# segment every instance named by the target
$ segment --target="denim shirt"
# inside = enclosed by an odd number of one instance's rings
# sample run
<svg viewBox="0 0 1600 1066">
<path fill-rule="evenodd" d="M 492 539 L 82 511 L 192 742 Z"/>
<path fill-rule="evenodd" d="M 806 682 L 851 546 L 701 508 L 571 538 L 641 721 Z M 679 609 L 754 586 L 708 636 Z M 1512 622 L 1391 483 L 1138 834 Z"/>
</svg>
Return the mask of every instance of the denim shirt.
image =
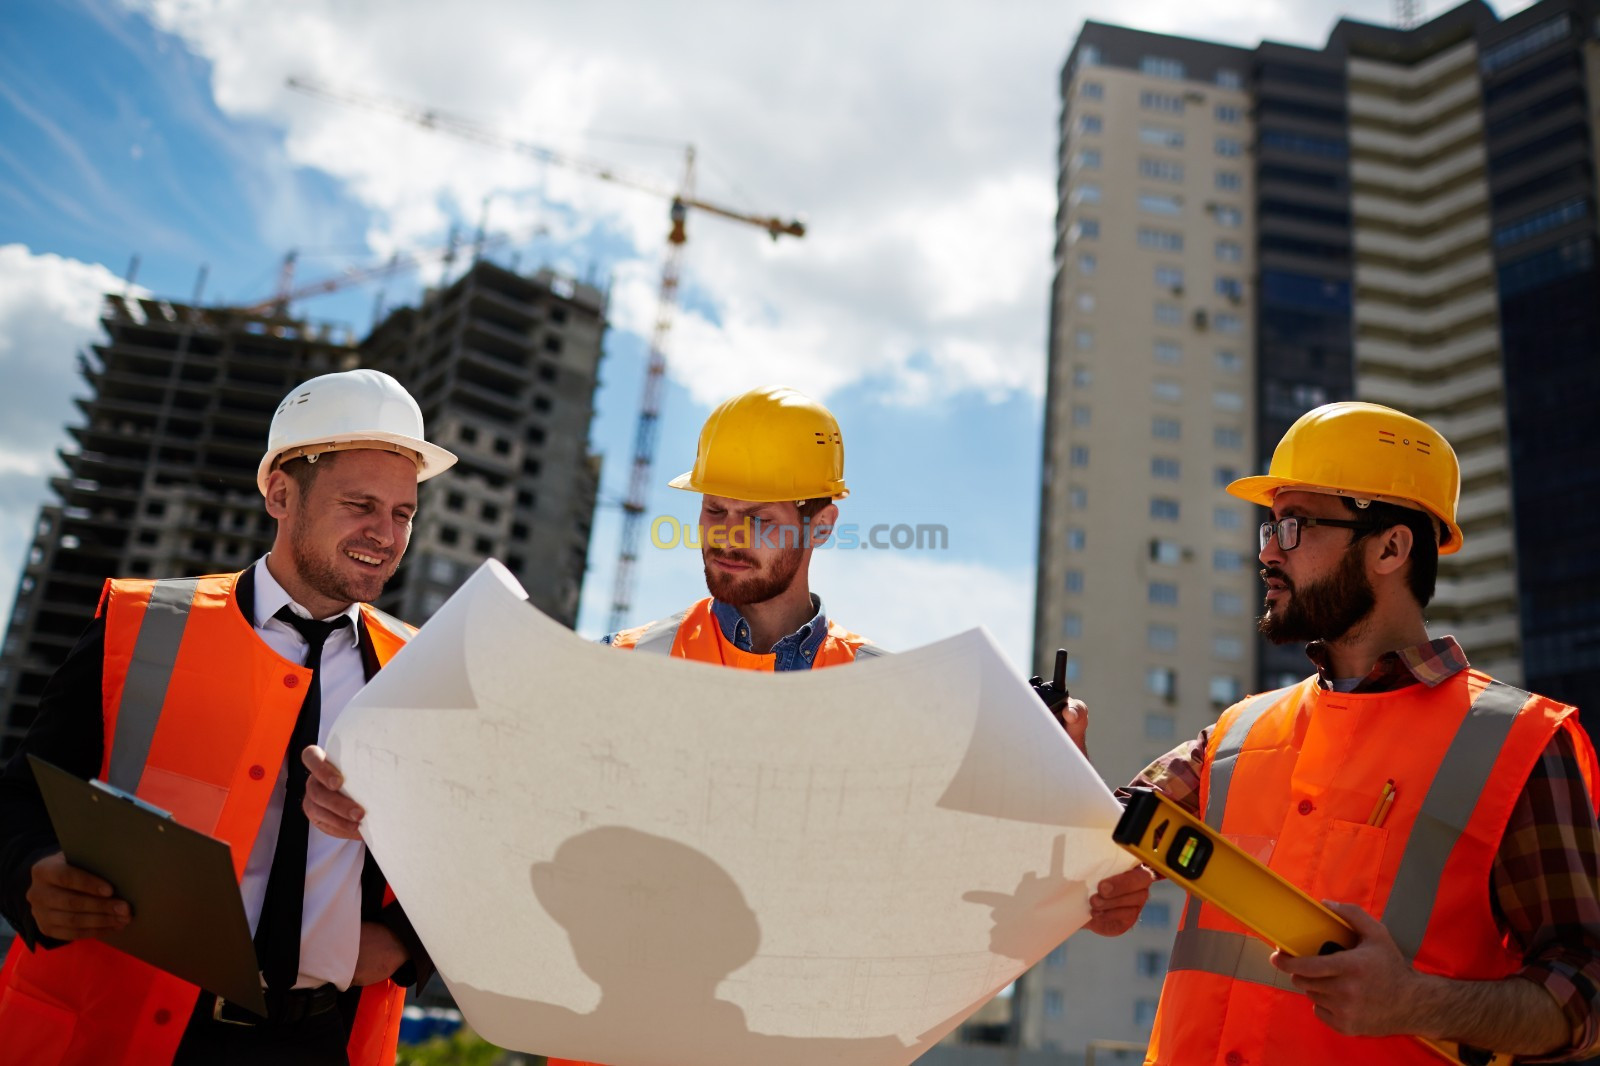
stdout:
<svg viewBox="0 0 1600 1066">
<path fill-rule="evenodd" d="M 775 671 L 809 670 L 827 635 L 829 626 L 820 597 L 813 593 L 811 599 L 815 612 L 812 618 L 793 633 L 780 639 L 772 649 Z M 719 600 L 712 599 L 712 613 L 718 622 L 724 637 L 737 648 L 746 652 L 752 652 L 750 625 L 736 608 Z"/>
</svg>

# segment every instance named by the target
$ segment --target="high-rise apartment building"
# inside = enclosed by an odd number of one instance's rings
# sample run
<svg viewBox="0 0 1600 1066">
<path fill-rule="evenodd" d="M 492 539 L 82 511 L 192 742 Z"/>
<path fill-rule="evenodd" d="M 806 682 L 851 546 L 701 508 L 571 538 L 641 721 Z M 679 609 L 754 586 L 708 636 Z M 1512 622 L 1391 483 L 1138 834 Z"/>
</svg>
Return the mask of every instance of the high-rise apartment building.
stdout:
<svg viewBox="0 0 1600 1066">
<path fill-rule="evenodd" d="M 1341 398 L 1387 403 L 1430 421 L 1450 439 L 1462 460 L 1464 551 L 1443 558 L 1429 629 L 1458 636 L 1476 666 L 1581 706 L 1600 698 L 1600 560 L 1590 548 L 1600 516 L 1599 444 L 1584 420 L 1600 398 L 1600 286 L 1595 263 L 1600 2 L 1543 0 L 1502 21 L 1482 0 L 1472 1 L 1408 30 L 1341 20 L 1321 50 L 1271 43 L 1244 49 L 1087 22 L 1063 68 L 1059 204 L 1050 337 L 1035 638 L 1037 662 L 1066 645 L 1078 665 L 1072 689 L 1094 707 L 1091 746 L 1097 766 L 1114 785 L 1209 722 L 1240 693 L 1274 687 L 1309 671 L 1301 648 L 1265 646 L 1253 633 L 1260 600 L 1254 529 L 1261 514 L 1221 492 L 1232 476 L 1264 470 L 1282 431 L 1305 410 Z M 1091 1038 L 1141 1040 L 1147 1032 L 1182 896 L 1159 884 L 1141 927 L 1116 942 L 1077 936 L 1028 975 L 1016 998 L 1021 1043 L 1080 1051 Z"/>
<path fill-rule="evenodd" d="M 69 428 L 78 448 L 61 454 L 68 474 L 51 482 L 59 501 L 41 509 L 0 656 L 0 759 L 8 756 L 33 719 L 46 682 L 93 615 L 100 585 L 107 576 L 159 577 L 238 570 L 269 548 L 276 527 L 263 509 L 254 478 L 276 404 L 296 384 L 318 374 L 364 365 L 393 374 L 419 398 L 430 437 L 462 456 L 449 475 L 423 483 L 418 523 L 405 561 L 379 603 L 415 624 L 424 621 L 485 556 L 496 556 L 514 570 L 540 609 L 571 626 L 575 620 L 598 478 L 598 461 L 587 445 L 604 323 L 603 293 L 546 271 L 527 277 L 480 261 L 452 284 L 427 296 L 420 308 L 395 311 L 360 347 L 326 327 L 233 311 L 107 296 L 102 322 L 107 337 L 80 360 L 91 395 L 79 402 L 84 424 Z"/>
</svg>

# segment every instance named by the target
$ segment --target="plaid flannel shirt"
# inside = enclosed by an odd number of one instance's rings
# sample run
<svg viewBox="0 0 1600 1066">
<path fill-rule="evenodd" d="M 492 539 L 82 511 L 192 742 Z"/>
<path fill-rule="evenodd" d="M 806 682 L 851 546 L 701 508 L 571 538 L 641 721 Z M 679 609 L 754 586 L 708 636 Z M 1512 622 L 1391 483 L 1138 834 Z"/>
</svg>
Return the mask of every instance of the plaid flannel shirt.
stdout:
<svg viewBox="0 0 1600 1066">
<path fill-rule="evenodd" d="M 1564 1061 L 1592 1055 L 1600 1045 L 1600 831 L 1574 748 L 1564 731 L 1558 731 L 1533 769 L 1505 829 L 1487 887 L 1501 928 L 1521 949 L 1525 962 L 1518 975 L 1545 987 L 1560 1004 L 1571 1027 L 1572 1045 L 1560 1054 L 1527 1061 Z M 1360 693 L 1387 693 L 1417 682 L 1433 687 L 1469 665 L 1454 637 L 1446 637 L 1384 654 L 1353 691 Z M 1151 787 L 1199 816 L 1199 785 L 1212 726 L 1148 766 L 1129 786 Z M 1330 687 L 1327 647 L 1318 641 L 1306 646 L 1324 688 Z"/>
</svg>

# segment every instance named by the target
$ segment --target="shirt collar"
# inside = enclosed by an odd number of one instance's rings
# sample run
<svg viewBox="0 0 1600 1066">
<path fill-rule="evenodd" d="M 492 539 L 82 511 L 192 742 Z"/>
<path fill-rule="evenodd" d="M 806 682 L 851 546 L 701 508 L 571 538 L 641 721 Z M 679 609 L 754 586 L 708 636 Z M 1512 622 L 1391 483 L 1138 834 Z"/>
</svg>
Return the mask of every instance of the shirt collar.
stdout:
<svg viewBox="0 0 1600 1066">
<path fill-rule="evenodd" d="M 810 598 L 815 611 L 813 617 L 794 632 L 781 639 L 775 646 L 789 642 L 797 643 L 803 652 L 810 652 L 813 656 L 828 632 L 828 622 L 822 602 L 817 594 L 812 593 Z M 736 607 L 713 598 L 712 609 L 724 637 L 737 648 L 743 651 L 751 651 L 751 627 Z"/>
<path fill-rule="evenodd" d="M 1447 635 L 1436 639 L 1384 653 L 1374 664 L 1372 670 L 1351 690 L 1356 693 L 1389 691 L 1417 682 L 1433 688 L 1470 665 L 1466 655 L 1454 637 Z M 1317 668 L 1321 687 L 1330 689 L 1332 680 L 1329 674 L 1331 659 L 1326 642 L 1314 641 L 1306 646 L 1306 654 Z"/>
<path fill-rule="evenodd" d="M 293 600 L 272 575 L 266 564 L 267 556 L 263 555 L 254 565 L 254 577 L 255 595 L 253 624 L 258 629 L 264 628 L 267 624 L 282 607 L 287 606 L 296 614 L 303 618 L 312 619 L 311 612 Z M 359 646 L 360 619 L 359 605 L 353 603 L 344 611 L 320 620 L 327 621 L 342 615 L 351 618 L 351 627 L 348 635 L 336 639 L 348 639 L 352 646 Z"/>
</svg>

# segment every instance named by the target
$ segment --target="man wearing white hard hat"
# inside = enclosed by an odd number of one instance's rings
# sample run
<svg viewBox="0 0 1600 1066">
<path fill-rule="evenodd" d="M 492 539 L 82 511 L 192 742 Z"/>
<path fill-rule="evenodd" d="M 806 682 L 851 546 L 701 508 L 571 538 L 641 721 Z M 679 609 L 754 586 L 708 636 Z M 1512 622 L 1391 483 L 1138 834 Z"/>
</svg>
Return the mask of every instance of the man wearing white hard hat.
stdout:
<svg viewBox="0 0 1600 1066">
<path fill-rule="evenodd" d="M 431 964 L 361 843 L 324 834 L 306 815 L 307 748 L 315 749 L 352 695 L 410 638 L 410 628 L 369 606 L 402 559 L 417 506 L 417 483 L 448 469 L 456 457 L 426 441 L 419 406 L 392 377 L 368 369 L 315 377 L 285 396 L 274 417 L 256 482 L 278 527 L 271 552 L 240 573 L 162 580 L 108 580 L 95 619 L 44 691 L 37 720 L 0 780 L 0 909 L 21 934 L 0 972 L 0 1066 L 12 1064 L 392 1063 L 404 988 L 431 973 Z M 230 844 L 262 974 L 268 1016 L 264 1018 L 102 944 L 98 938 L 133 921 L 113 885 L 65 863 L 25 761 L 30 753 L 85 778 L 100 777 Z"/>
</svg>

